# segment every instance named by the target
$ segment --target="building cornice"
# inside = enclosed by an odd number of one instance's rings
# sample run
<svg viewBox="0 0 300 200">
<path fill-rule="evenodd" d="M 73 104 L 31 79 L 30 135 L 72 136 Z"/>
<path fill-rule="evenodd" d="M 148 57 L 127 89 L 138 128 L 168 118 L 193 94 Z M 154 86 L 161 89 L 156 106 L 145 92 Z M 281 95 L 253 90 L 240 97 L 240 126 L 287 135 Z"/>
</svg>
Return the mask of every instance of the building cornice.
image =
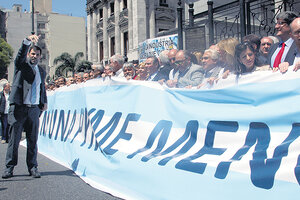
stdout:
<svg viewBox="0 0 300 200">
<path fill-rule="evenodd" d="M 91 14 L 92 12 L 93 14 L 93 11 L 102 6 L 100 5 L 107 1 L 108 0 L 87 0 L 86 9 L 87 15 Z"/>
</svg>

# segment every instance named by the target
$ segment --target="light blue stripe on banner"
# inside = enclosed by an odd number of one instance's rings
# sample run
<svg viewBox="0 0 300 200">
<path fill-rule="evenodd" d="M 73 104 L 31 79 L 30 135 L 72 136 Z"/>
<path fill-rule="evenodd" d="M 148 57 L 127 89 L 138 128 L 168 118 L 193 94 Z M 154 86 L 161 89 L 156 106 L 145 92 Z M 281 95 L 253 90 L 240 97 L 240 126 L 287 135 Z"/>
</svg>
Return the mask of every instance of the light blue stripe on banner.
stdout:
<svg viewBox="0 0 300 200">
<path fill-rule="evenodd" d="M 262 122 L 266 123 L 270 126 L 274 126 L 278 128 L 282 131 L 286 131 L 290 129 L 292 123 L 298 122 L 300 118 L 299 108 L 300 79 L 294 80 L 284 80 L 275 82 L 246 84 L 218 90 L 160 90 L 140 85 L 119 85 L 90 87 L 82 88 L 72 91 L 57 92 L 53 95 L 49 97 L 49 110 L 56 109 L 73 110 L 87 107 L 88 110 L 95 108 L 104 110 L 106 116 L 112 116 L 117 112 L 122 112 L 123 119 L 129 113 L 136 113 L 141 114 L 140 121 L 147 121 L 155 124 L 160 120 L 167 120 L 175 122 L 173 128 L 184 128 L 189 120 L 198 120 L 202 126 L 206 126 L 209 120 L 218 120 L 237 121 L 242 125 L 248 126 L 252 119 L 257 122 Z"/>
<path fill-rule="evenodd" d="M 58 140 L 54 141 L 45 136 L 40 135 L 38 143 L 40 152 L 44 152 L 49 156 L 54 157 L 62 163 L 68 166 L 80 176 L 87 177 L 92 179 L 100 184 L 105 180 L 112 183 L 105 186 L 124 194 L 126 197 L 131 196 L 131 199 L 146 199 L 150 200 L 163 199 L 181 200 L 184 199 L 227 199 L 238 200 L 243 199 L 247 200 L 260 199 L 273 199 L 271 200 L 284 199 L 295 200 L 299 198 L 299 185 L 277 180 L 273 188 L 269 190 L 257 188 L 251 183 L 249 175 L 230 171 L 226 179 L 216 179 L 214 176 L 216 169 L 208 166 L 203 174 L 197 174 L 175 169 L 173 161 L 164 166 L 158 166 L 158 159 L 153 159 L 148 162 L 141 162 L 141 157 L 137 156 L 133 159 L 127 159 L 125 154 L 119 152 L 112 157 L 104 156 L 99 150 L 94 152 L 93 148 L 89 149 L 85 146 L 81 147 L 77 140 L 70 144 L 70 141 L 62 142 Z"/>
</svg>

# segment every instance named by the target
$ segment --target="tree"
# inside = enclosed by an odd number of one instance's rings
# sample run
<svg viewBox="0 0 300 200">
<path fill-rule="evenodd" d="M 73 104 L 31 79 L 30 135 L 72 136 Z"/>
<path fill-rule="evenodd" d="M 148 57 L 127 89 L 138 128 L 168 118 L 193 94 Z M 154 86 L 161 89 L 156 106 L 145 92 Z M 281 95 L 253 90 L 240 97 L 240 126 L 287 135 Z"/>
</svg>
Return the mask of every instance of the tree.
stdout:
<svg viewBox="0 0 300 200">
<path fill-rule="evenodd" d="M 5 78 L 7 78 L 7 69 L 9 65 L 12 60 L 13 54 L 13 48 L 2 38 L 0 38 L 0 79 Z"/>
<path fill-rule="evenodd" d="M 71 72 L 73 75 L 75 71 L 83 71 L 91 69 L 91 67 L 92 63 L 88 61 L 80 59 L 84 56 L 83 52 L 77 52 L 75 56 L 73 58 L 69 53 L 65 52 L 59 56 L 54 59 L 54 65 L 56 65 L 59 63 L 55 71 L 55 75 L 59 77 L 60 76 L 67 76 L 68 72 Z"/>
</svg>

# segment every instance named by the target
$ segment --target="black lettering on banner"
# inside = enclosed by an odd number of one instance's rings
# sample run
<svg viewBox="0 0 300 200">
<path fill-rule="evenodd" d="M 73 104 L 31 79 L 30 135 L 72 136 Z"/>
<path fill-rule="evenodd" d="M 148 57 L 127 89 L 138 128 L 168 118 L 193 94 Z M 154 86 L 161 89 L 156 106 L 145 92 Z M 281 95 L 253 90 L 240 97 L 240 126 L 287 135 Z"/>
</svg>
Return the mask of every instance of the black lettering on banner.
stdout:
<svg viewBox="0 0 300 200">
<path fill-rule="evenodd" d="M 54 139 L 55 140 L 57 140 L 59 129 L 61 125 L 61 141 L 63 141 L 65 132 L 66 132 L 67 126 L 69 121 L 70 113 L 70 109 L 68 112 L 67 119 L 65 122 L 65 114 L 64 110 L 61 110 L 59 115 L 57 129 L 56 128 L 56 133 Z"/>
<path fill-rule="evenodd" d="M 48 112 L 46 111 L 44 111 L 42 116 L 43 116 L 42 120 L 41 127 L 39 134 L 45 136 L 46 136 L 46 129 L 48 125 L 48 119 L 49 121 Z"/>
<path fill-rule="evenodd" d="M 73 117 L 68 130 L 67 134 L 65 136 L 64 141 L 65 143 L 71 133 L 74 127 L 76 119 L 76 110 L 74 110 Z"/>
<path fill-rule="evenodd" d="M 210 121 L 207 126 L 207 131 L 205 139 L 205 143 L 203 147 L 196 153 L 178 162 L 175 166 L 175 168 L 196 173 L 203 174 L 205 170 L 207 164 L 206 163 L 196 162 L 191 162 L 194 160 L 202 156 L 207 154 L 214 155 L 221 155 L 227 150 L 224 148 L 215 148 L 213 147 L 215 136 L 215 132 L 217 131 L 230 132 L 236 132 L 238 129 L 238 123 L 233 121 Z"/>
<path fill-rule="evenodd" d="M 108 124 L 105 125 L 102 129 L 98 131 L 95 135 L 96 138 L 100 137 L 100 135 L 110 127 L 111 127 L 104 137 L 98 142 L 99 147 L 101 147 L 106 140 L 110 137 L 116 128 L 119 122 L 122 115 L 122 113 L 120 112 L 116 112 L 108 123 Z"/>
<path fill-rule="evenodd" d="M 51 112 L 51 116 L 49 128 L 49 139 L 53 138 L 52 137 L 55 126 L 55 124 L 57 120 L 56 121 L 57 116 L 57 112 L 59 111 L 55 110 Z M 54 115 L 53 113 L 54 111 Z"/>
<path fill-rule="evenodd" d="M 76 122 L 79 117 L 78 127 L 70 143 L 72 143 L 77 136 L 82 133 L 84 125 L 84 140 L 81 146 L 86 145 L 87 135 L 87 130 L 92 129 L 90 144 L 88 148 L 92 148 L 94 141 L 94 137 L 99 138 L 105 131 L 106 133 L 99 142 L 95 139 L 95 151 L 99 148 L 103 154 L 112 155 L 119 150 L 112 147 L 121 139 L 129 141 L 133 134 L 126 131 L 130 122 L 137 122 L 142 115 L 134 113 L 128 114 L 120 131 L 102 151 L 101 147 L 111 136 L 116 129 L 120 121 L 122 114 L 121 112 L 116 112 L 107 124 L 97 132 L 96 131 L 102 121 L 104 114 L 104 110 L 97 110 L 94 108 L 88 111 L 86 108 L 81 110 L 78 116 L 75 109 L 71 120 L 71 111 L 69 110 L 67 114 L 61 109 L 58 117 L 58 110 L 45 111 L 42 116 L 42 122 L 40 131 L 40 135 L 47 137 L 47 129 L 49 139 L 57 140 L 59 133 L 61 133 L 61 141 L 66 142 L 73 131 Z M 267 158 L 267 151 L 271 138 L 271 134 L 267 124 L 259 122 L 250 122 L 249 129 L 243 145 L 233 156 L 230 160 L 220 162 L 215 173 L 215 177 L 219 179 L 225 179 L 229 172 L 231 163 L 242 159 L 249 151 L 251 147 L 255 146 L 253 157 L 249 162 L 251 172 L 250 177 L 254 186 L 265 189 L 269 189 L 274 186 L 275 176 L 281 165 L 282 158 L 287 156 L 289 147 L 300 135 L 300 123 L 294 123 L 290 132 L 284 141 L 274 149 L 273 158 Z M 130 159 L 139 154 L 148 150 L 153 147 L 155 139 L 158 139 L 157 147 L 150 153 L 142 157 L 141 161 L 146 162 L 153 158 L 170 154 L 176 150 L 179 146 L 183 146 L 177 152 L 160 160 L 158 164 L 162 166 L 166 165 L 171 160 L 185 154 L 196 144 L 199 125 L 198 120 L 192 120 L 188 121 L 183 135 L 167 148 L 165 148 L 169 138 L 173 123 L 172 121 L 160 120 L 153 129 L 148 138 L 144 147 L 127 156 Z M 214 147 L 215 136 L 216 131 L 229 132 L 237 132 L 239 126 L 237 121 L 209 121 L 205 138 L 205 142 L 198 152 L 177 162 L 174 168 L 200 174 L 204 173 L 208 163 L 194 162 L 194 160 L 207 154 L 212 155 L 222 155 L 226 150 L 226 148 L 218 148 Z M 300 154 L 294 169 L 294 173 L 299 185 L 300 185 Z M 90 117 L 95 112 L 94 116 Z"/>
<path fill-rule="evenodd" d="M 136 155 L 142 152 L 146 151 L 152 147 L 155 140 L 158 136 L 162 131 L 162 133 L 159 139 L 157 148 L 152 152 L 159 152 L 164 146 L 165 145 L 169 135 L 172 126 L 172 122 L 170 121 L 162 120 L 158 122 L 158 123 L 154 128 L 149 137 L 146 143 L 145 147 L 142 148 L 131 154 L 126 157 L 130 159 L 132 158 Z"/>
<path fill-rule="evenodd" d="M 126 132 L 126 130 L 130 121 L 138 121 L 141 115 L 139 114 L 132 113 L 128 114 L 122 127 L 119 133 L 108 146 L 104 148 L 104 152 L 109 155 L 112 155 L 118 151 L 118 150 L 111 148 L 121 139 L 128 140 L 129 142 L 130 138 L 131 140 L 132 134 Z"/>
<path fill-rule="evenodd" d="M 82 128 L 84 119 L 84 109 L 81 109 L 81 112 L 79 116 L 80 116 L 79 122 L 79 126 L 77 130 L 74 135 L 74 136 L 71 141 L 70 143 L 73 143 L 74 139 L 78 136 L 78 134 L 82 132 Z"/>
<path fill-rule="evenodd" d="M 165 155 L 173 151 L 184 142 L 187 140 L 188 140 L 184 146 L 175 154 L 171 156 L 165 158 L 159 161 L 158 165 L 166 165 L 170 160 L 180 156 L 184 154 L 189 150 L 190 150 L 192 146 L 196 143 L 197 138 L 197 134 L 199 125 L 198 121 L 194 120 L 192 120 L 187 123 L 185 131 L 182 137 L 179 138 L 174 144 L 169 147 L 163 152 L 157 155 Z"/>
</svg>

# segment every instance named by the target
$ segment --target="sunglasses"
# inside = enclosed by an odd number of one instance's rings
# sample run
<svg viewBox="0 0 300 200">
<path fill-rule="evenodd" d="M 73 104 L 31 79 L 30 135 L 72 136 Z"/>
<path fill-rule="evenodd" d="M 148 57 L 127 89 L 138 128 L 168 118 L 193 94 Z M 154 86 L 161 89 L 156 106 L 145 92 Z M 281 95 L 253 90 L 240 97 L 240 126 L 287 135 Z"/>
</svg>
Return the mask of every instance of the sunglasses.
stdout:
<svg viewBox="0 0 300 200">
<path fill-rule="evenodd" d="M 180 65 L 185 64 L 183 63 L 187 60 L 183 60 L 179 61 L 177 61 L 176 60 L 175 65 Z"/>
</svg>

